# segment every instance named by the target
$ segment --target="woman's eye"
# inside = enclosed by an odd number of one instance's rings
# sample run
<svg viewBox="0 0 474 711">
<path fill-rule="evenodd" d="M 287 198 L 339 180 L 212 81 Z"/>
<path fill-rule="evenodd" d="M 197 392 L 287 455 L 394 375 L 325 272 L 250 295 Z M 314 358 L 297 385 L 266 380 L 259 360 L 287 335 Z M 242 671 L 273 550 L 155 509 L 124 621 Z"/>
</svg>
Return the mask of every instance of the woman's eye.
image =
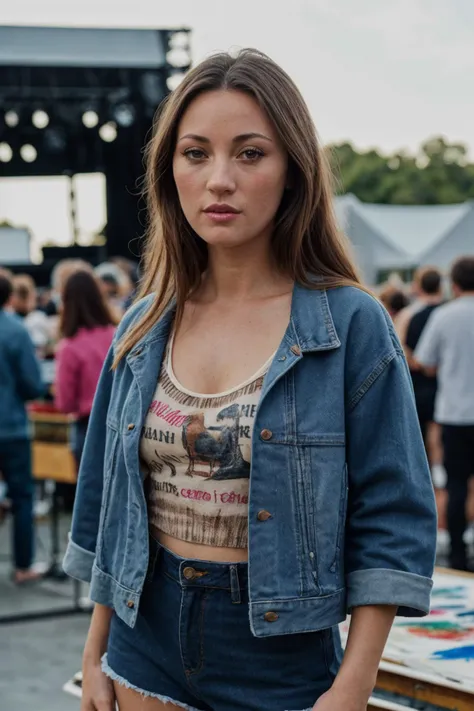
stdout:
<svg viewBox="0 0 474 711">
<path fill-rule="evenodd" d="M 260 149 L 254 148 L 248 148 L 243 151 L 240 155 L 243 156 L 246 161 L 255 161 L 263 157 L 264 153 Z"/>
<path fill-rule="evenodd" d="M 188 149 L 184 151 L 183 155 L 189 159 L 193 161 L 199 160 L 206 156 L 205 155 L 204 152 L 200 149 L 192 148 L 194 149 Z"/>
</svg>

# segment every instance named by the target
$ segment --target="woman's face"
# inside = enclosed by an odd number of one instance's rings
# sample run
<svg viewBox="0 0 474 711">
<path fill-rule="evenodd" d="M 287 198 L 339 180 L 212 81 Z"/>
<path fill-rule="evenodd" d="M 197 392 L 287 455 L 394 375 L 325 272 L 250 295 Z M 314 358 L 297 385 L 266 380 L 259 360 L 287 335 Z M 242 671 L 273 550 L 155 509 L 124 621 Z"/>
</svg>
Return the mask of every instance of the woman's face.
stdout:
<svg viewBox="0 0 474 711">
<path fill-rule="evenodd" d="M 242 92 L 219 90 L 201 94 L 189 105 L 178 126 L 177 139 L 173 161 L 173 172 L 181 206 L 187 220 L 195 232 L 210 246 L 238 247 L 256 239 L 270 239 L 275 215 L 281 201 L 287 178 L 288 156 L 271 122 L 252 97 Z"/>
</svg>

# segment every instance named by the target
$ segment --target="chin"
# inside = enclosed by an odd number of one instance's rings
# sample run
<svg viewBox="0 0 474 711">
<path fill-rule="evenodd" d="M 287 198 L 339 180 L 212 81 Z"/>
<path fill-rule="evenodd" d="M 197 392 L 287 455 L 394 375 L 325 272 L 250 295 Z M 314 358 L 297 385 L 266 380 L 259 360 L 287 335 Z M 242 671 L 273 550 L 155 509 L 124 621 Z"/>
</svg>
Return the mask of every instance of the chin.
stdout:
<svg viewBox="0 0 474 711">
<path fill-rule="evenodd" d="M 245 235 L 232 234 L 232 231 L 223 229 L 219 229 L 210 233 L 201 233 L 201 239 L 210 247 L 238 247 L 246 244 L 252 241 L 252 237 L 244 236 Z"/>
</svg>

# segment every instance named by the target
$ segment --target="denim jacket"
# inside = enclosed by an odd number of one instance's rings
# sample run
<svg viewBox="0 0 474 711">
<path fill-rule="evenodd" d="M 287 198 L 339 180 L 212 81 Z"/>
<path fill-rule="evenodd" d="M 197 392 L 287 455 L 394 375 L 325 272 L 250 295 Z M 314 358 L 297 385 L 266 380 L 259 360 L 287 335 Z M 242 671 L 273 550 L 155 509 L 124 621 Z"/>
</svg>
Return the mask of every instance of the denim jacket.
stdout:
<svg viewBox="0 0 474 711">
<path fill-rule="evenodd" d="M 25 403 L 43 395 L 45 391 L 45 387 L 42 381 L 39 364 L 35 354 L 35 348 L 27 331 L 19 317 L 0 308 L 0 441 L 25 440 L 29 438 L 29 425 Z"/>
<path fill-rule="evenodd" d="M 341 622 L 352 608 L 362 605 L 398 605 L 398 615 L 416 616 L 428 613 L 436 544 L 437 521 L 433 489 L 415 409 L 411 381 L 404 355 L 387 313 L 373 297 L 354 287 L 314 291 L 295 285 L 289 325 L 265 378 L 253 430 L 249 504 L 249 616 L 252 633 L 259 637 L 321 630 Z M 141 429 L 154 392 L 174 313 L 171 307 L 112 372 L 110 368 L 116 341 L 154 301 L 152 295 L 136 303 L 123 318 L 104 366 L 95 399 L 81 466 L 69 545 L 63 565 L 69 575 L 90 582 L 92 600 L 114 608 L 118 616 L 133 628 L 147 571 L 149 545 L 147 510 L 138 456 Z M 262 510 L 272 515 L 259 517 Z"/>
</svg>

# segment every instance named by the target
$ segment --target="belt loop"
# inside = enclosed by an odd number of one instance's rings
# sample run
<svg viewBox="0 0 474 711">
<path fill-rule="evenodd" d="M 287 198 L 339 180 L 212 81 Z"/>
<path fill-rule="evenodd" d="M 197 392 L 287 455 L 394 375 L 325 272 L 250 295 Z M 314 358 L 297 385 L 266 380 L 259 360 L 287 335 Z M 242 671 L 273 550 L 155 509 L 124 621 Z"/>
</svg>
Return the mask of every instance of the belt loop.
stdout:
<svg viewBox="0 0 474 711">
<path fill-rule="evenodd" d="M 230 577 L 231 595 L 231 599 L 233 604 L 240 604 L 241 602 L 240 585 L 238 573 L 238 565 L 230 565 Z"/>
</svg>

